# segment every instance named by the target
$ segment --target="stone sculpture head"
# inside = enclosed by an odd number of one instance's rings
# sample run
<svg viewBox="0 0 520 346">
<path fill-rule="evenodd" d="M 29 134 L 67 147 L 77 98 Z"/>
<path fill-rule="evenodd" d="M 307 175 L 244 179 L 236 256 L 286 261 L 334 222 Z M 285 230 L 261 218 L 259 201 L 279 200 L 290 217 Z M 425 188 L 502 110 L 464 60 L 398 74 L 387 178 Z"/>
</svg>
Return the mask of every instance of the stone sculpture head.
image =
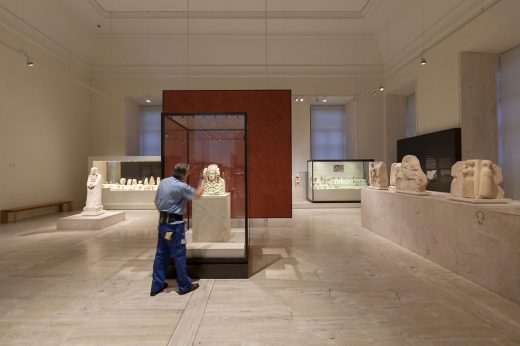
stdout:
<svg viewBox="0 0 520 346">
<path fill-rule="evenodd" d="M 220 170 L 217 164 L 210 164 L 208 167 L 203 170 L 203 177 L 206 181 L 213 182 L 214 182 L 220 179 Z"/>
<path fill-rule="evenodd" d="M 97 175 L 98 173 L 98 168 L 96 167 L 92 167 L 90 171 L 90 175 Z"/>
</svg>

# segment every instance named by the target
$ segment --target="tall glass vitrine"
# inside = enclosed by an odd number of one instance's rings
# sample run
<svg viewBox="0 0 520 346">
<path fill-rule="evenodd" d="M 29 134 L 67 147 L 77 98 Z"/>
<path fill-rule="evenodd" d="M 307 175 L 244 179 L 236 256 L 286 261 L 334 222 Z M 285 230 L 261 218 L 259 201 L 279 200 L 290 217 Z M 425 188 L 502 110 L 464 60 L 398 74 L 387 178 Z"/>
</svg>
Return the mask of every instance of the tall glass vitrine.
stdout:
<svg viewBox="0 0 520 346">
<path fill-rule="evenodd" d="M 247 195 L 247 113 L 162 113 L 162 146 L 161 151 L 162 173 L 164 177 L 171 176 L 175 164 L 186 161 L 190 166 L 190 173 L 187 180 L 188 185 L 196 187 L 201 179 L 204 179 L 206 190 L 200 198 L 195 199 L 189 204 L 188 211 L 184 218 L 186 222 L 187 259 L 188 271 L 192 276 L 202 278 L 241 278 L 248 277 L 248 251 L 249 237 Z"/>
</svg>

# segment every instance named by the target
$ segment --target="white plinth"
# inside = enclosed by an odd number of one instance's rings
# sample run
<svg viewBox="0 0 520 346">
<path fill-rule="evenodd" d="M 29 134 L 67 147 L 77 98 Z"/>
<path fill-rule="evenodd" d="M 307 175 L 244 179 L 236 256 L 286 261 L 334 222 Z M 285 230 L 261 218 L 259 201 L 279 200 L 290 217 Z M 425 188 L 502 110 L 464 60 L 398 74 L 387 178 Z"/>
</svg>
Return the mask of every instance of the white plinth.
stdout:
<svg viewBox="0 0 520 346">
<path fill-rule="evenodd" d="M 81 215 L 86 216 L 96 216 L 101 215 L 105 213 L 105 210 L 103 209 L 103 205 L 99 205 L 101 206 L 93 207 L 84 207 L 82 212 Z"/>
<path fill-rule="evenodd" d="M 448 199 L 450 194 L 435 192 L 430 196 L 418 196 L 393 193 L 395 192 L 362 189 L 361 222 L 362 226 L 462 276 L 515 302 L 520 304 L 520 253 L 519 249 L 520 239 L 520 202 L 514 201 L 508 204 L 476 204 L 456 202 Z"/>
<path fill-rule="evenodd" d="M 405 194 L 407 194 L 419 196 L 426 196 L 431 195 L 431 192 L 427 191 L 411 191 L 405 190 L 395 189 L 395 192 Z"/>
<path fill-rule="evenodd" d="M 387 190 L 390 188 L 388 187 L 381 187 L 371 186 L 367 186 L 367 188 L 378 190 Z"/>
<path fill-rule="evenodd" d="M 193 200 L 192 205 L 193 237 L 193 242 L 225 242 L 229 240 L 231 227 L 231 217 L 230 194 L 228 193 L 221 196 L 202 196 L 199 198 Z"/>
<path fill-rule="evenodd" d="M 191 229 L 186 232 L 187 248 L 187 258 L 243 258 L 245 255 L 245 229 L 241 228 L 232 228 L 230 234 L 230 239 L 226 242 L 193 242 L 193 233 Z"/>
<path fill-rule="evenodd" d="M 125 211 L 105 211 L 105 213 L 100 215 L 94 216 L 87 216 L 80 214 L 65 217 L 58 219 L 57 224 L 57 230 L 97 230 L 102 229 L 125 220 Z"/>
<path fill-rule="evenodd" d="M 505 198 L 499 199 L 478 199 L 459 197 L 453 197 L 453 196 L 448 199 L 455 201 L 468 203 L 477 204 L 504 204 L 512 202 L 512 200 L 510 199 L 503 199 Z"/>
</svg>

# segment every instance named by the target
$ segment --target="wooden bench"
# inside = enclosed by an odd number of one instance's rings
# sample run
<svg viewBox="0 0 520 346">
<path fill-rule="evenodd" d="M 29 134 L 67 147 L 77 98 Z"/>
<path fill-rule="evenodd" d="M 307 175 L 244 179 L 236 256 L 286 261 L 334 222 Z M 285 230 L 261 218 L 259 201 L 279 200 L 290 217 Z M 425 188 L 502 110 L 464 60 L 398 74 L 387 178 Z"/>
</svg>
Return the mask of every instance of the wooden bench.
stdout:
<svg viewBox="0 0 520 346">
<path fill-rule="evenodd" d="M 64 207 L 65 205 L 68 212 L 73 210 L 73 201 L 60 201 L 58 202 L 46 203 L 42 204 L 27 206 L 9 209 L 1 210 L 0 215 L 0 223 L 9 223 L 9 213 L 13 214 L 13 222 L 16 222 L 16 214 L 19 212 L 27 211 L 35 209 L 43 208 L 47 207 L 58 206 L 60 212 L 64 212 Z"/>
</svg>

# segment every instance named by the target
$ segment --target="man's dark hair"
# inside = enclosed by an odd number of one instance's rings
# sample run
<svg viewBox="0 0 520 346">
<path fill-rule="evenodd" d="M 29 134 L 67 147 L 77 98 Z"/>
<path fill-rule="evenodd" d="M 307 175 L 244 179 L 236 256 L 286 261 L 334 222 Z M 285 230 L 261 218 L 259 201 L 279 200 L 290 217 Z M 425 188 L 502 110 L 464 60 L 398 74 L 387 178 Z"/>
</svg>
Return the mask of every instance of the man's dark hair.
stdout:
<svg viewBox="0 0 520 346">
<path fill-rule="evenodd" d="M 180 179 L 188 173 L 189 168 L 189 164 L 185 163 L 179 163 L 175 165 L 173 172 L 173 177 L 177 178 L 175 179 Z"/>
</svg>

